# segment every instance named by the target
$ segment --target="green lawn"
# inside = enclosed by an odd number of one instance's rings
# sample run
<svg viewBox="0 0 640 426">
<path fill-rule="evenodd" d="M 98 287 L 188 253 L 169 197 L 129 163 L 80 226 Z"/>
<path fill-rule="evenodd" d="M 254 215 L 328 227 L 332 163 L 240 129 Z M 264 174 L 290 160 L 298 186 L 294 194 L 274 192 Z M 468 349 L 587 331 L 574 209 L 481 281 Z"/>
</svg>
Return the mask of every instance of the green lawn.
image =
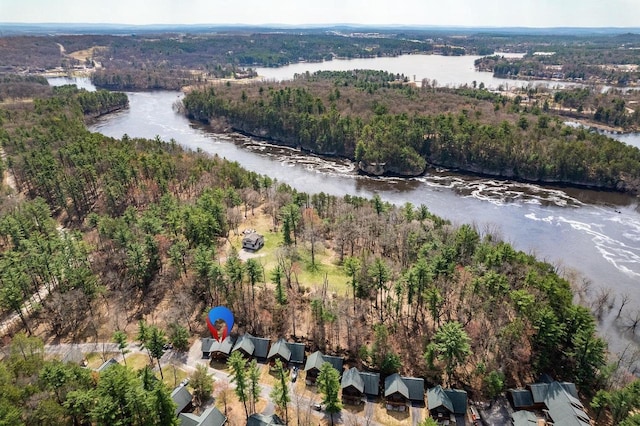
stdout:
<svg viewBox="0 0 640 426">
<path fill-rule="evenodd" d="M 313 288 L 318 288 L 322 286 L 326 275 L 329 285 L 329 289 L 343 295 L 349 288 L 349 279 L 342 268 L 334 263 L 334 253 L 326 248 L 320 243 L 316 243 L 315 268 L 311 263 L 310 244 L 299 240 L 297 246 L 298 258 L 294 270 L 302 287 Z M 275 233 L 256 225 L 255 229 L 266 238 L 264 247 L 257 252 L 257 258 L 264 267 L 267 282 L 270 282 L 270 275 L 277 264 L 277 251 L 283 244 L 283 237 L 281 233 Z M 242 235 L 236 236 L 230 238 L 231 243 L 239 252 L 242 248 Z"/>
<path fill-rule="evenodd" d="M 190 376 L 186 371 L 179 368 L 171 364 L 166 365 L 162 365 L 162 370 L 164 378 L 163 382 L 167 385 L 168 388 L 172 389 L 179 385 L 181 381 Z M 156 376 L 159 380 L 161 378 L 159 370 L 156 374 Z"/>
</svg>

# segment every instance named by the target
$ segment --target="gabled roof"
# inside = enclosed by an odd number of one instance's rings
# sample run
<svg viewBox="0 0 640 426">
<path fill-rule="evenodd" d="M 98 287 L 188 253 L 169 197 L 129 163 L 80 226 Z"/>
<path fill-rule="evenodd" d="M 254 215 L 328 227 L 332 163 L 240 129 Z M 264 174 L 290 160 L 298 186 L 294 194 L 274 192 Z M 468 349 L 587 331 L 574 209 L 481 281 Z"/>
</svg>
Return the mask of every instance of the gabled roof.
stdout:
<svg viewBox="0 0 640 426">
<path fill-rule="evenodd" d="M 284 421 L 274 414 L 267 416 L 259 413 L 255 413 L 250 416 L 247 420 L 246 425 L 249 426 L 264 426 L 281 425 L 285 425 Z"/>
<path fill-rule="evenodd" d="M 254 232 L 255 233 L 251 233 L 244 236 L 242 241 L 244 245 L 245 242 L 249 242 L 253 244 L 259 240 L 263 238 L 263 236 L 259 234 Z"/>
<path fill-rule="evenodd" d="M 413 401 L 424 401 L 424 379 L 420 378 L 408 377 L 402 377 L 402 380 L 408 389 L 409 395 L 409 399 Z M 465 394 L 465 403 L 466 401 L 466 392 Z M 454 405 L 455 408 L 455 402 Z"/>
<path fill-rule="evenodd" d="M 395 393 L 399 393 L 407 399 L 409 399 L 409 391 L 406 385 L 399 374 L 395 373 L 385 379 L 385 391 L 384 396 L 387 397 Z"/>
<path fill-rule="evenodd" d="M 216 407 L 212 407 L 207 409 L 199 416 L 192 413 L 183 413 L 179 414 L 178 418 L 181 426 L 222 426 L 227 422 L 227 418 Z"/>
<path fill-rule="evenodd" d="M 181 385 L 172 390 L 171 397 L 176 404 L 176 410 L 175 412 L 176 416 L 187 407 L 192 400 L 192 396 L 185 386 Z"/>
<path fill-rule="evenodd" d="M 548 390 L 549 384 L 545 383 L 536 383 L 528 386 L 531 391 L 532 398 L 534 403 L 537 404 L 543 403 Z"/>
<path fill-rule="evenodd" d="M 364 394 L 376 396 L 379 394 L 380 377 L 379 373 L 365 372 L 360 372 L 360 376 L 364 382 Z"/>
<path fill-rule="evenodd" d="M 341 382 L 341 388 L 344 389 L 350 386 L 352 386 L 356 389 L 361 393 L 364 393 L 364 381 L 360 375 L 359 371 L 355 368 L 350 368 L 343 374 Z"/>
<path fill-rule="evenodd" d="M 322 365 L 325 361 L 322 352 L 318 351 L 317 351 L 313 353 L 307 358 L 304 369 L 305 372 L 314 368 L 318 370 L 320 370 L 320 369 Z"/>
<path fill-rule="evenodd" d="M 269 350 L 270 340 L 265 338 L 250 336 L 251 341 L 253 342 L 254 348 L 253 356 L 260 358 L 266 358 Z"/>
<path fill-rule="evenodd" d="M 463 390 L 457 389 L 445 389 L 444 391 L 451 401 L 453 406 L 453 410 L 454 414 L 463 415 L 467 412 L 467 392 Z"/>
<path fill-rule="evenodd" d="M 269 359 L 273 358 L 278 355 L 283 359 L 288 362 L 291 358 L 291 352 L 288 346 L 286 341 L 282 338 L 272 344 L 267 356 L 268 360 Z"/>
<path fill-rule="evenodd" d="M 521 410 L 515 412 L 511 415 L 514 426 L 537 426 L 537 417 L 534 413 L 527 411 Z"/>
<path fill-rule="evenodd" d="M 509 393 L 513 402 L 513 405 L 516 409 L 524 407 L 530 407 L 534 405 L 532 395 L 530 391 L 525 389 L 509 389 L 507 392 Z"/>
<path fill-rule="evenodd" d="M 255 346 L 253 340 L 253 336 L 247 333 L 245 333 L 237 339 L 237 340 L 231 351 L 235 351 L 241 349 L 250 356 L 254 354 Z"/>
<path fill-rule="evenodd" d="M 323 355 L 324 360 L 330 363 L 342 376 L 344 358 L 342 357 L 327 355 Z"/>
<path fill-rule="evenodd" d="M 582 404 L 578 399 L 573 397 L 560 382 L 554 382 L 549 385 L 544 402 L 548 409 L 548 413 L 554 422 L 554 424 L 570 426 L 588 426 L 591 420 L 585 412 Z"/>
<path fill-rule="evenodd" d="M 99 367 L 98 367 L 96 371 L 100 373 L 104 371 L 110 367 L 119 363 L 118 362 L 115 358 L 110 358 L 110 359 L 106 361 Z"/>
<path fill-rule="evenodd" d="M 220 342 L 216 339 L 210 338 L 204 338 L 200 341 L 202 341 L 202 352 L 219 352 L 229 354 L 233 347 L 233 340 L 230 336 L 226 336 L 224 340 Z"/>
<path fill-rule="evenodd" d="M 315 369 L 320 370 L 321 366 L 326 362 L 329 362 L 341 375 L 343 370 L 343 365 L 344 359 L 341 357 L 326 355 L 319 351 L 316 351 L 308 357 L 304 367 L 304 371 L 308 371 L 315 368 Z"/>
<path fill-rule="evenodd" d="M 445 407 L 451 413 L 459 415 L 464 415 L 467 410 L 467 395 L 466 391 L 457 389 L 444 389 L 439 385 L 428 390 L 427 395 L 428 409 L 431 410 L 435 409 L 441 406 Z"/>
<path fill-rule="evenodd" d="M 435 387 L 428 390 L 427 395 L 427 402 L 429 410 L 433 410 L 437 408 L 442 406 L 446 408 L 449 412 L 454 413 L 454 409 L 453 404 L 448 395 L 445 393 L 443 388 L 439 385 Z"/>
<path fill-rule="evenodd" d="M 287 346 L 291 352 L 291 357 L 290 361 L 294 363 L 302 364 L 304 362 L 305 352 L 305 345 L 302 343 L 291 342 L 287 342 Z"/>
</svg>

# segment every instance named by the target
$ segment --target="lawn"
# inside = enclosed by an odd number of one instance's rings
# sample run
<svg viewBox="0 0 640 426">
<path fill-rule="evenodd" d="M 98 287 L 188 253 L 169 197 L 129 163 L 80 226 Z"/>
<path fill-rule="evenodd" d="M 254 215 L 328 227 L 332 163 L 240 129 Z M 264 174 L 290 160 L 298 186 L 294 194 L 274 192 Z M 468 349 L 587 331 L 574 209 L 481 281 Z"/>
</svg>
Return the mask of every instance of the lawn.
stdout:
<svg viewBox="0 0 640 426">
<path fill-rule="evenodd" d="M 85 355 L 87 362 L 87 368 L 92 369 L 96 369 L 102 365 L 105 361 L 111 359 L 109 358 L 114 358 L 119 359 L 119 355 L 122 355 L 118 352 L 113 353 L 109 352 L 104 353 L 102 352 L 92 352 Z"/>
<path fill-rule="evenodd" d="M 136 371 L 140 370 L 146 366 L 150 364 L 149 356 L 145 353 L 135 353 L 131 354 L 126 354 L 126 365 Z"/>
<path fill-rule="evenodd" d="M 336 265 L 336 256 L 334 251 L 325 247 L 322 242 L 317 242 L 315 246 L 315 267 L 311 263 L 310 243 L 303 241 L 299 238 L 297 246 L 298 258 L 293 269 L 301 286 L 311 288 L 320 288 L 327 278 L 329 290 L 344 294 L 349 288 L 349 279 L 340 266 Z M 264 269 L 267 282 L 270 282 L 270 275 L 278 263 L 278 249 L 283 246 L 283 236 L 281 232 L 272 232 L 272 219 L 256 208 L 255 215 L 249 214 L 245 222 L 241 224 L 239 235 L 231 234 L 229 239 L 234 248 L 240 252 L 242 251 L 242 230 L 247 229 L 254 229 L 264 237 L 264 247 L 255 253 L 242 253 L 242 257 L 254 257 L 260 262 Z"/>
<path fill-rule="evenodd" d="M 168 388 L 172 389 L 178 386 L 181 382 L 183 380 L 189 377 L 189 373 L 171 364 L 162 365 L 162 370 L 164 378 L 163 381 Z M 156 371 L 156 376 L 159 380 L 161 377 L 159 371 Z"/>
</svg>

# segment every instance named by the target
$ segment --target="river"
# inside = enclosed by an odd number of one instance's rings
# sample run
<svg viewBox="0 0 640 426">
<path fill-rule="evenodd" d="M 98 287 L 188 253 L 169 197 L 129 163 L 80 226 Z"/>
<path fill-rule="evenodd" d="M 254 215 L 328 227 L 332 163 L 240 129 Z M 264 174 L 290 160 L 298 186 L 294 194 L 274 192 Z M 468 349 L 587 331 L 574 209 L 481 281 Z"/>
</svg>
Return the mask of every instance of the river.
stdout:
<svg viewBox="0 0 640 426">
<path fill-rule="evenodd" d="M 616 299 L 613 309 L 599 323 L 599 333 L 607 338 L 614 353 L 635 353 L 640 347 L 640 340 L 626 329 L 623 324 L 640 312 L 640 203 L 637 197 L 622 194 L 571 188 L 558 188 L 464 176 L 444 171 L 431 171 L 422 177 L 413 179 L 375 178 L 360 176 L 355 172 L 355 166 L 351 161 L 313 157 L 289 148 L 276 147 L 244 136 L 216 134 L 174 112 L 171 106 L 183 96 L 178 92 L 159 91 L 129 93 L 130 108 L 104 117 L 89 126 L 90 130 L 114 137 L 128 136 L 153 138 L 158 135 L 164 140 L 174 139 L 185 147 L 218 155 L 239 163 L 247 169 L 268 175 L 299 190 L 312 193 L 321 191 L 338 196 L 347 194 L 370 197 L 377 193 L 385 200 L 398 205 L 409 201 L 415 205 L 425 204 L 432 212 L 457 224 L 472 223 L 482 232 L 489 230 L 496 233 L 515 247 L 556 265 L 560 274 L 575 271 L 591 283 L 590 293 L 593 297 L 602 289 L 609 289 Z M 621 298 L 626 294 L 630 299 L 619 320 L 615 319 Z M 390 58 L 373 59 L 370 68 L 383 69 Z M 634 143 L 640 142 L 640 135 L 620 135 Z M 468 57 L 455 57 L 453 63 L 474 62 Z M 79 79 L 78 84 L 88 89 L 92 88 L 87 79 Z M 73 80 L 50 79 L 51 84 L 65 84 Z"/>
</svg>

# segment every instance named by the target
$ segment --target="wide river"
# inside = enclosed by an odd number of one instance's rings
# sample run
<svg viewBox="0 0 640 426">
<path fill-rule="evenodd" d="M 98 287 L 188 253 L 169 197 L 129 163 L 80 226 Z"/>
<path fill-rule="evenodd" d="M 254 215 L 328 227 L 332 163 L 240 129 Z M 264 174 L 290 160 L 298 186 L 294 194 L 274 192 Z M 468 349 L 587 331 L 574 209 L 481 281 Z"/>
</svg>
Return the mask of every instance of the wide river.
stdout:
<svg viewBox="0 0 640 426">
<path fill-rule="evenodd" d="M 192 150 L 200 150 L 236 161 L 247 169 L 271 176 L 300 190 L 312 193 L 321 191 L 338 196 L 347 194 L 370 197 L 377 193 L 385 200 L 395 204 L 410 202 L 416 205 L 424 204 L 434 213 L 451 220 L 455 224 L 472 223 L 482 232 L 489 231 L 496 233 L 515 247 L 556 265 L 560 273 L 579 273 L 580 279 L 591 281 L 590 294 L 593 298 L 602 289 L 609 289 L 615 298 L 615 306 L 599 325 L 599 331 L 610 343 L 610 349 L 615 352 L 635 353 L 640 347 L 638 339 L 623 326 L 640 311 L 640 206 L 638 197 L 620 194 L 568 188 L 555 188 L 465 176 L 439 171 L 414 179 L 371 178 L 358 175 L 351 161 L 318 158 L 290 149 L 277 147 L 242 136 L 217 134 L 173 111 L 172 105 L 184 96 L 178 92 L 157 91 L 129 93 L 130 107 L 126 110 L 103 117 L 89 127 L 93 130 L 117 138 L 124 136 L 171 139 Z M 436 78 L 440 84 L 460 85 L 475 80 L 490 85 L 523 83 L 499 79 L 473 70 L 473 57 L 451 57 L 413 55 L 404 57 L 346 61 L 333 61 L 322 64 L 297 64 L 277 69 L 257 70 L 267 77 L 278 80 L 290 78 L 296 73 L 321 69 L 352 69 L 356 68 L 385 69 L 421 78 Z M 93 85 L 86 79 L 60 79 L 50 79 L 51 84 L 74 83 L 91 90 Z M 630 301 L 619 320 L 615 318 L 622 295 L 629 295 Z M 640 146 L 640 135 L 620 135 L 628 143 Z"/>
</svg>

